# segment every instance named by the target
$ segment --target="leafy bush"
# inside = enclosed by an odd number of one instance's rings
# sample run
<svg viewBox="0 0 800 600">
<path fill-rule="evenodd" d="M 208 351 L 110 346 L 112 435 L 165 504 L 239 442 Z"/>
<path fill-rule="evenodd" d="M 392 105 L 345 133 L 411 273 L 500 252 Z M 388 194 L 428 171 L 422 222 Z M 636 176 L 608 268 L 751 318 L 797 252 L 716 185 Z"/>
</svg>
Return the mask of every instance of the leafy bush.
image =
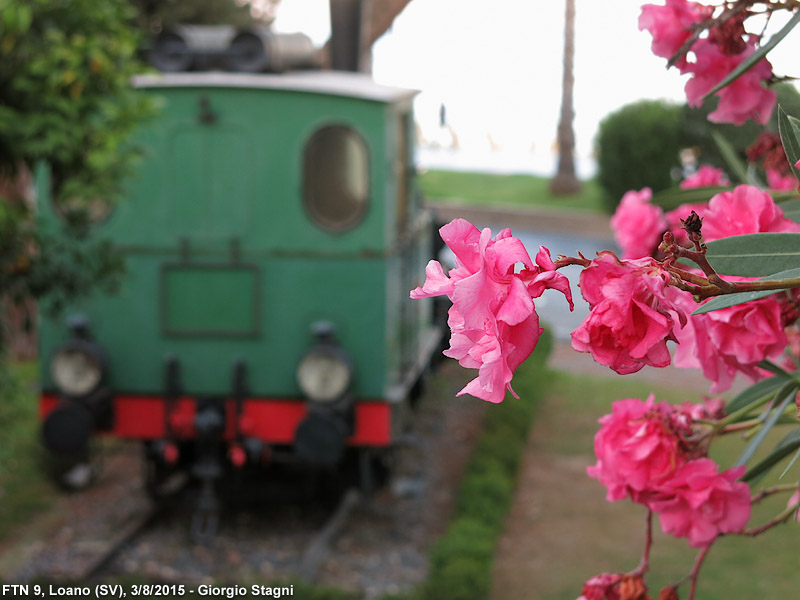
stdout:
<svg viewBox="0 0 800 600">
<path fill-rule="evenodd" d="M 601 122 L 597 140 L 598 164 L 598 181 L 603 189 L 603 200 L 608 211 L 613 212 L 625 192 L 648 187 L 657 192 L 676 185 L 671 173 L 680 166 L 679 152 L 686 148 L 694 149 L 701 164 L 708 164 L 726 169 L 731 176 L 730 170 L 714 138 L 715 132 L 723 137 L 742 160 L 746 162 L 746 150 L 765 129 L 777 133 L 777 109 L 764 127 L 750 120 L 743 125 L 710 122 L 707 117 L 717 106 L 717 98 L 712 98 L 701 107 L 677 106 L 662 101 L 646 100 L 627 105 L 609 115 Z M 800 114 L 800 92 L 790 84 L 783 83 L 774 86 L 780 104 L 788 114 Z"/>
<path fill-rule="evenodd" d="M 669 188 L 672 184 L 671 171 L 679 165 L 679 153 L 683 146 L 680 131 L 683 107 L 656 100 L 644 100 L 625 106 L 609 115 L 600 123 L 597 141 L 598 161 L 598 180 L 604 192 L 604 201 L 609 212 L 613 212 L 623 194 L 629 190 L 649 187 L 655 192 Z"/>
</svg>

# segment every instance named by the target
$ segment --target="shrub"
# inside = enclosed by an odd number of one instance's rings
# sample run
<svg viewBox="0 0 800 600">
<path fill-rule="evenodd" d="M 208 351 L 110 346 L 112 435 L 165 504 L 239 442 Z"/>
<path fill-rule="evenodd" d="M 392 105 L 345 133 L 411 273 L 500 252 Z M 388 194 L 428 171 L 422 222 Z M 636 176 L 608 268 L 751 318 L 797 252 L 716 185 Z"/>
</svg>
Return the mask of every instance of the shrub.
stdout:
<svg viewBox="0 0 800 600">
<path fill-rule="evenodd" d="M 682 147 L 680 128 L 683 109 L 679 106 L 656 100 L 644 100 L 625 106 L 609 115 L 600 123 L 597 141 L 598 163 L 598 181 L 603 189 L 605 205 L 609 212 L 613 212 L 622 196 L 628 190 L 649 187 L 655 192 L 669 188 L 673 182 L 671 175 L 672 170 L 680 165 L 679 154 Z"/>
</svg>

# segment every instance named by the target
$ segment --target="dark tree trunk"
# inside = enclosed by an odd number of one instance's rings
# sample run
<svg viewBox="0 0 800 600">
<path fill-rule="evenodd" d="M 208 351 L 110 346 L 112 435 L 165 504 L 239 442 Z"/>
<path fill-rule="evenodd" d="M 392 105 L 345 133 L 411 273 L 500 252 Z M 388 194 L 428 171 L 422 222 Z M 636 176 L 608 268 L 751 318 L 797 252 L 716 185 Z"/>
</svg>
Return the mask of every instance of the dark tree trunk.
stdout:
<svg viewBox="0 0 800 600">
<path fill-rule="evenodd" d="M 575 174 L 575 163 L 574 159 L 575 139 L 573 128 L 574 111 L 573 102 L 574 74 L 573 76 L 575 24 L 575 0 L 565 0 L 565 25 L 562 94 L 562 101 L 557 135 L 559 156 L 557 173 L 550 183 L 551 192 L 555 195 L 565 195 L 577 193 L 582 187 Z"/>
</svg>

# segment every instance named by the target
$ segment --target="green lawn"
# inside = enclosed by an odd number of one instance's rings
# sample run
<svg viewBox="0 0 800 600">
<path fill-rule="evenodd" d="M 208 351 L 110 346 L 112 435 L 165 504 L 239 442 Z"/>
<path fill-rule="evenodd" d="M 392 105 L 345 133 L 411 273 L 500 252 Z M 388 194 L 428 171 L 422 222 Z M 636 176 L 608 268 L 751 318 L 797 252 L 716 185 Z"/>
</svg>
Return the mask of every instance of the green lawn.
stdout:
<svg viewBox="0 0 800 600">
<path fill-rule="evenodd" d="M 594 180 L 584 182 L 580 193 L 570 196 L 553 196 L 549 189 L 549 178 L 529 175 L 505 175 L 468 172 L 442 171 L 431 170 L 420 174 L 419 182 L 425 196 L 436 201 L 456 201 L 483 205 L 524 207 L 535 206 L 562 209 L 604 212 L 600 188 Z"/>
<path fill-rule="evenodd" d="M 503 600 L 561 600 L 579 596 L 583 581 L 600 572 L 623 572 L 633 569 L 638 563 L 644 538 L 644 508 L 629 501 L 609 503 L 604 499 L 605 487 L 585 474 L 585 466 L 594 463 L 593 438 L 598 428 L 597 418 L 610 411 L 611 401 L 627 398 L 645 398 L 652 391 L 658 401 L 680 402 L 699 398 L 681 391 L 680 386 L 662 389 L 631 377 L 595 378 L 558 372 L 553 376 L 549 396 L 540 406 L 532 441 L 533 455 L 536 461 L 538 495 L 534 495 L 536 515 L 515 521 L 513 527 L 524 530 L 531 539 L 523 557 L 500 575 L 510 581 L 503 586 Z M 800 585 L 800 524 L 792 523 L 776 528 L 757 538 L 726 536 L 718 540 L 706 560 L 699 579 L 697 600 L 719 600 L 765 598 L 797 598 Z M 655 517 L 651 569 L 647 580 L 654 599 L 661 587 L 675 582 L 691 570 L 695 554 L 686 541 L 663 534 Z M 713 457 L 726 469 L 731 465 L 745 446 L 736 436 L 730 436 L 714 447 Z M 789 495 L 783 495 L 755 508 L 749 525 L 754 526 L 766 522 L 784 508 Z M 687 597 L 688 586 L 679 591 L 681 599 Z M 797 477 L 795 468 L 784 483 Z"/>
</svg>

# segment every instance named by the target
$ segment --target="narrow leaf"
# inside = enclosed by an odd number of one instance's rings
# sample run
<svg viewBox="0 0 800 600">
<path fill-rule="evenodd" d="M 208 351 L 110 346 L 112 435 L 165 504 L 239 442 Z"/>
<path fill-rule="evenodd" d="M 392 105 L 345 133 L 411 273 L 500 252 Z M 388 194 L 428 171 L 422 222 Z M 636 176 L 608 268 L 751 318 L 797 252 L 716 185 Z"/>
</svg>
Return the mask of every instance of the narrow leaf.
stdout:
<svg viewBox="0 0 800 600">
<path fill-rule="evenodd" d="M 800 223 L 800 199 L 795 198 L 784 202 L 780 202 L 779 205 L 785 216 L 796 223 Z"/>
<path fill-rule="evenodd" d="M 746 472 L 742 479 L 745 481 L 752 481 L 767 473 L 773 467 L 784 458 L 793 452 L 800 448 L 800 428 L 796 428 L 788 433 L 775 447 L 766 457 Z"/>
<path fill-rule="evenodd" d="M 797 190 L 770 190 L 769 193 L 775 202 L 778 203 L 781 208 L 783 208 L 784 204 L 788 204 L 790 200 L 797 200 L 800 195 Z"/>
<path fill-rule="evenodd" d="M 797 134 L 788 117 L 780 105 L 778 108 L 778 128 L 784 150 L 793 173 L 796 179 L 800 180 L 800 171 L 793 166 L 800 158 L 800 139 Z"/>
<path fill-rule="evenodd" d="M 725 161 L 729 171 L 736 180 L 743 183 L 748 182 L 748 170 L 746 165 L 733 147 L 718 131 L 711 130 L 712 137 L 718 148 L 722 157 Z"/>
<path fill-rule="evenodd" d="M 794 399 L 800 386 L 794 381 L 789 381 L 784 384 L 777 393 L 775 397 L 776 402 L 780 401 L 778 407 L 773 410 L 759 431 L 752 439 L 734 465 L 739 466 L 747 463 L 754 454 L 783 413 L 788 404 Z"/>
<path fill-rule="evenodd" d="M 741 63 L 703 97 L 703 101 L 715 93 L 735 80 L 755 65 L 768 54 L 800 21 L 800 10 L 793 15 L 793 16 L 780 31 L 773 35 L 767 43 L 761 46 L 750 56 Z"/>
<path fill-rule="evenodd" d="M 746 175 L 746 179 L 745 183 L 749 184 L 763 190 L 767 189 L 767 185 L 766 185 L 757 174 L 756 166 L 752 163 L 748 163 Z"/>
<path fill-rule="evenodd" d="M 798 449 L 791 461 L 789 463 L 779 477 L 781 480 L 796 462 L 800 456 L 800 449 Z"/>
<path fill-rule="evenodd" d="M 755 407 L 760 401 L 774 393 L 789 380 L 785 377 L 779 376 L 774 376 L 769 378 L 761 380 L 742 391 L 728 403 L 725 410 L 726 414 L 731 415 L 743 409 Z"/>
<path fill-rule="evenodd" d="M 784 369 L 778 365 L 769 360 L 765 359 L 758 362 L 757 365 L 760 368 L 773 373 L 781 376 L 785 378 L 792 378 L 792 375 Z"/>
<path fill-rule="evenodd" d="M 800 267 L 800 233 L 757 233 L 718 239 L 708 243 L 707 259 L 719 274 L 724 275 L 751 277 L 760 277 Z"/>
<path fill-rule="evenodd" d="M 752 301 L 778 293 L 784 290 L 760 290 L 762 291 L 742 292 L 714 297 L 694 311 L 692 315 L 702 314 Z M 764 281 L 777 280 L 787 278 L 800 278 L 800 267 L 779 272 L 759 279 L 759 281 Z"/>
<path fill-rule="evenodd" d="M 715 194 L 728 190 L 729 188 L 717 186 L 710 186 L 708 187 L 702 187 L 686 189 L 673 188 L 661 191 L 654 194 L 652 199 L 652 203 L 666 210 L 671 210 L 685 204 L 695 204 L 708 202 Z"/>
</svg>

